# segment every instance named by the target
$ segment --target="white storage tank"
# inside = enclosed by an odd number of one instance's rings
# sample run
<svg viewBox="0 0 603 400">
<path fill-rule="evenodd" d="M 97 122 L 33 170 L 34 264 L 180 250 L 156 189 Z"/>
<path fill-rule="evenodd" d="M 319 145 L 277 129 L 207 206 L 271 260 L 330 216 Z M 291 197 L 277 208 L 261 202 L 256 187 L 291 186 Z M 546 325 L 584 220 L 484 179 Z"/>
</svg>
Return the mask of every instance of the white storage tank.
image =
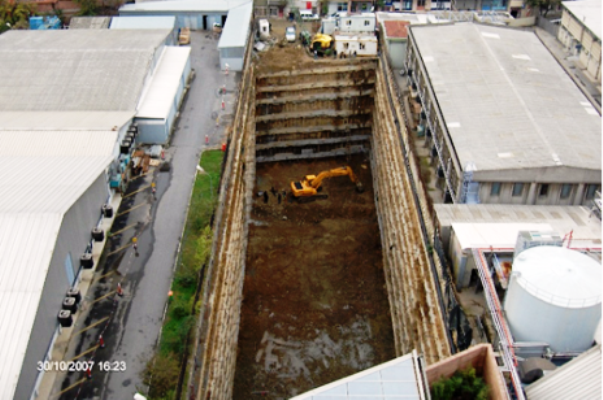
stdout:
<svg viewBox="0 0 603 400">
<path fill-rule="evenodd" d="M 540 246 L 523 251 L 514 260 L 511 278 L 504 302 L 504 310 L 515 342 L 545 342 L 549 344 L 553 352 L 582 352 L 592 345 L 594 336 L 601 317 L 601 281 L 602 275 L 601 264 L 588 256 L 562 247 Z"/>
</svg>

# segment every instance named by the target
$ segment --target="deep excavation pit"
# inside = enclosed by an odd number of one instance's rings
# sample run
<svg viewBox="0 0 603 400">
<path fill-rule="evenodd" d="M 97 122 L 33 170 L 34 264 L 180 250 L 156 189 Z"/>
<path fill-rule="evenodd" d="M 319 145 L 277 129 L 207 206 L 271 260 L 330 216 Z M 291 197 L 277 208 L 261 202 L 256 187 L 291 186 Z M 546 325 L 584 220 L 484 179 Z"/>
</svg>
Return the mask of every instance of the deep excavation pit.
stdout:
<svg viewBox="0 0 603 400">
<path fill-rule="evenodd" d="M 249 399 L 264 390 L 268 399 L 284 399 L 394 358 L 395 351 L 383 270 L 379 228 L 374 204 L 369 161 L 356 154 L 349 161 L 343 156 L 309 161 L 266 163 L 257 165 L 257 190 L 285 189 L 292 179 L 345 165 L 351 166 L 366 189 L 363 193 L 356 193 L 354 184 L 346 177 L 333 178 L 325 182 L 323 191 L 329 197 L 304 204 L 295 201 L 278 203 L 278 197 L 271 195 L 267 204 L 262 197 L 255 197 L 249 234 L 237 365 L 234 387 L 234 399 Z"/>
<path fill-rule="evenodd" d="M 419 175 L 412 159 L 405 159 L 403 148 L 409 148 L 397 98 L 392 97 L 391 79 L 382 67 L 381 59 L 315 61 L 293 47 L 269 51 L 253 64 L 248 51 L 229 143 L 215 224 L 214 246 L 204 281 L 201 313 L 188 390 L 197 400 L 270 398 L 285 399 L 417 349 L 429 365 L 451 354 L 437 291 L 438 277 L 429 263 L 430 245 L 423 238 L 433 236 L 433 223 L 429 221 L 423 233 L 418 212 L 426 218 L 424 189 L 413 195 L 410 181 Z M 323 181 L 326 198 L 307 203 L 289 202 L 291 181 L 349 164 L 366 190 L 360 194 L 346 175 Z M 288 191 L 287 201 L 271 193 L 271 188 Z M 268 202 L 257 193 L 268 190 Z"/>
<path fill-rule="evenodd" d="M 375 207 L 369 154 L 374 85 L 375 64 L 366 62 L 311 74 L 294 75 L 286 71 L 257 77 L 256 96 L 255 183 L 249 231 L 233 399 L 249 399 L 261 393 L 269 399 L 286 399 L 396 357 L 384 275 L 379 226 Z M 343 166 L 350 166 L 366 190 L 359 194 L 347 175 L 324 180 L 322 194 L 329 196 L 305 203 L 295 200 L 291 194 L 290 183 L 309 174 L 315 174 Z M 256 195 L 262 191 L 268 192 L 267 199 Z M 282 191 L 288 192 L 286 198 L 280 198 Z"/>
</svg>

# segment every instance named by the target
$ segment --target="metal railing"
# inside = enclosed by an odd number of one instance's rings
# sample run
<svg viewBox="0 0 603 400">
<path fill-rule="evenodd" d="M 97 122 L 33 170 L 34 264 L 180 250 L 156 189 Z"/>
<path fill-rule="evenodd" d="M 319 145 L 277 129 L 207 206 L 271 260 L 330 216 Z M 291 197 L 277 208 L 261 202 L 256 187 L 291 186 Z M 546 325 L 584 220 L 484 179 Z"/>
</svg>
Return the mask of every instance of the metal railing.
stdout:
<svg viewBox="0 0 603 400">
<path fill-rule="evenodd" d="M 493 323 L 499 339 L 502 356 L 505 365 L 503 370 L 509 372 L 517 400 L 525 400 L 521 386 L 521 382 L 517 370 L 517 363 L 512 346 L 513 340 L 502 314 L 502 309 L 491 278 L 488 266 L 481 249 L 472 249 L 473 255 L 480 279 L 484 290 L 484 294 Z"/>
</svg>

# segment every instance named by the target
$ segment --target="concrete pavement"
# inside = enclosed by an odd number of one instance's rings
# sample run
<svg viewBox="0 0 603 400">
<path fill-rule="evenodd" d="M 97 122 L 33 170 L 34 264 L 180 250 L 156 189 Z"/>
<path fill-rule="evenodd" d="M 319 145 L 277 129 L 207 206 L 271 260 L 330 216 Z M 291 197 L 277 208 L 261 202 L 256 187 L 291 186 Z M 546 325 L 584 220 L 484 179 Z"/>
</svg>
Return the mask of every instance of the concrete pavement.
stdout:
<svg viewBox="0 0 603 400">
<path fill-rule="evenodd" d="M 208 32 L 192 32 L 192 45 L 191 64 L 196 74 L 182 108 L 179 120 L 165 158 L 171 162 L 170 172 L 155 171 L 146 177 L 133 182 L 128 189 L 129 193 L 149 185 L 153 178 L 157 184 L 157 200 L 153 199 L 147 189 L 124 199 L 119 212 L 134 207 L 133 211 L 116 220 L 112 232 L 128 227 L 105 248 L 106 253 L 120 248 L 130 243 L 133 236 L 138 238 L 138 257 L 130 246 L 105 258 L 98 276 L 109 275 L 100 279 L 87 295 L 88 315 L 81 322 L 81 330 L 101 321 L 101 323 L 72 338 L 65 359 L 73 358 L 98 344 L 98 337 L 102 332 L 106 347 L 97 349 L 81 358 L 82 362 L 93 356 L 97 364 L 91 378 L 71 389 L 59 398 L 66 399 L 131 399 L 137 390 L 146 393 L 141 376 L 148 360 L 153 356 L 161 328 L 168 292 L 170 288 L 191 192 L 200 156 L 204 148 L 222 144 L 224 128 L 230 120 L 236 97 L 237 74 L 232 73 L 227 77 L 220 71 L 216 39 Z M 75 372 L 58 381 L 52 393 L 56 394 L 80 381 L 84 374 Z M 112 295 L 91 305 L 92 299 L 98 299 L 116 289 L 117 282 L 121 282 L 124 292 L 123 298 Z M 118 362 L 116 370 L 101 373 L 98 363 L 106 361 Z M 224 96 L 226 110 L 221 109 L 222 97 L 218 90 L 225 84 L 228 93 Z M 206 135 L 210 142 L 206 147 Z"/>
</svg>

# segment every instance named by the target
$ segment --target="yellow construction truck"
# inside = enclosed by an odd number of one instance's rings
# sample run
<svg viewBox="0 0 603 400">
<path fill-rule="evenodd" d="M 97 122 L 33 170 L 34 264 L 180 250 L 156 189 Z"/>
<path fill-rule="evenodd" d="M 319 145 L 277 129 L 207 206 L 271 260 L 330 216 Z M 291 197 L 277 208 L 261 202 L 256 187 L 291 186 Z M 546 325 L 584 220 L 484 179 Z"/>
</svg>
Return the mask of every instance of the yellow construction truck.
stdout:
<svg viewBox="0 0 603 400">
<path fill-rule="evenodd" d="M 324 179 L 340 176 L 348 176 L 352 183 L 356 184 L 356 190 L 361 194 L 364 190 L 363 186 L 349 166 L 346 166 L 321 172 L 317 175 L 306 175 L 304 179 L 300 181 L 295 181 L 291 182 L 291 187 L 294 198 L 323 197 L 328 197 L 324 194 L 319 193 L 322 189 L 322 183 Z"/>
<path fill-rule="evenodd" d="M 310 49 L 312 53 L 316 52 L 319 56 L 328 56 L 332 54 L 334 50 L 334 44 L 335 42 L 333 37 L 325 34 L 317 33 L 312 39 L 310 45 Z"/>
</svg>

